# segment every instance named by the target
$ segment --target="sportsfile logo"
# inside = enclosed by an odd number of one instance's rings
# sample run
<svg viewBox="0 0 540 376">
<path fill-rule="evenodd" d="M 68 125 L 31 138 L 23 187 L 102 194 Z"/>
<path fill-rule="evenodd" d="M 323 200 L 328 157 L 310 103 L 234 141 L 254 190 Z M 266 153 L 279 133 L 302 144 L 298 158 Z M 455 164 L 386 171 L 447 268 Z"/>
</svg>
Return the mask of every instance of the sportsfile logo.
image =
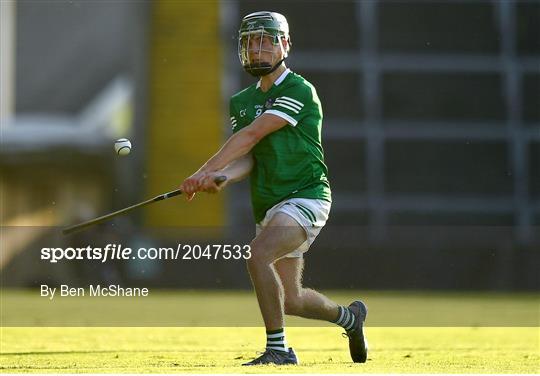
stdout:
<svg viewBox="0 0 540 376">
<path fill-rule="evenodd" d="M 114 260 L 130 259 L 132 252 L 132 248 L 124 248 L 119 244 L 108 244 L 103 248 L 94 248 L 89 245 L 85 247 L 49 248 L 41 248 L 41 260 L 47 260 L 51 263 L 56 263 L 63 260 L 101 260 L 103 263 L 109 259 Z"/>
<path fill-rule="evenodd" d="M 200 244 L 178 244 L 176 248 L 170 247 L 154 247 L 146 248 L 142 247 L 135 250 L 128 247 L 124 247 L 120 244 L 108 244 L 104 247 L 93 247 L 89 245 L 85 247 L 49 248 L 42 248 L 40 254 L 41 260 L 49 261 L 51 263 L 57 263 L 61 261 L 84 260 L 97 260 L 103 263 L 109 260 L 128 260 L 132 259 L 165 260 L 246 260 L 251 258 L 251 250 L 250 245 L 228 244 L 198 245 Z"/>
</svg>

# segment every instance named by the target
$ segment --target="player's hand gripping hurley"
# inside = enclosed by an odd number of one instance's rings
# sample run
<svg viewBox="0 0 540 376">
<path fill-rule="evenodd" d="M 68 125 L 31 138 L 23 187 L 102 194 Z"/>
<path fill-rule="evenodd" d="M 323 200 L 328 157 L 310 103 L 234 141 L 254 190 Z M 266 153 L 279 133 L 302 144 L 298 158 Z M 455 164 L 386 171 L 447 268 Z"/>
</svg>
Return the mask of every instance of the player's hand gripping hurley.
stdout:
<svg viewBox="0 0 540 376">
<path fill-rule="evenodd" d="M 176 196 L 182 194 L 181 189 L 177 189 L 172 191 L 162 194 L 150 199 L 119 210 L 81 223 L 64 228 L 61 232 L 65 235 L 73 233 L 94 225 L 96 225 L 104 222 L 120 215 L 122 215 L 134 209 L 141 207 Z M 219 176 L 214 179 L 215 183 L 219 185 L 224 182 L 227 178 L 224 176 Z"/>
</svg>

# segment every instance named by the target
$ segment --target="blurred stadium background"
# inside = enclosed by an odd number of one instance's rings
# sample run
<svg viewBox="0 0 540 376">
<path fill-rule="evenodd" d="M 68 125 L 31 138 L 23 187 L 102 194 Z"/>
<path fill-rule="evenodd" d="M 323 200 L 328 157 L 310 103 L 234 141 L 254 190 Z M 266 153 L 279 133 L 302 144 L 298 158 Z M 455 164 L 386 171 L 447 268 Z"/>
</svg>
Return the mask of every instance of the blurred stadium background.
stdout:
<svg viewBox="0 0 540 376">
<path fill-rule="evenodd" d="M 334 196 L 332 216 L 307 258 L 306 282 L 309 286 L 342 289 L 538 290 L 540 257 L 540 1 L 195 1 L 185 0 L 127 1 L 1 0 L 1 218 L 2 224 L 0 265 L 3 287 L 32 287 L 44 283 L 119 283 L 172 288 L 250 288 L 249 280 L 241 262 L 189 262 L 62 263 L 52 266 L 39 260 L 40 247 L 117 242 L 129 246 L 163 246 L 189 242 L 247 242 L 254 232 L 246 183 L 239 184 L 220 196 L 202 196 L 190 204 L 180 199 L 161 203 L 75 237 L 61 238 L 58 228 L 105 213 L 175 188 L 219 147 L 229 134 L 228 96 L 254 81 L 241 70 L 236 54 L 236 33 L 240 18 L 251 11 L 268 9 L 284 13 L 290 22 L 293 47 L 288 66 L 315 84 L 325 110 L 324 144 Z M 114 155 L 113 140 L 126 136 L 134 143 L 131 155 L 121 158 Z"/>
</svg>

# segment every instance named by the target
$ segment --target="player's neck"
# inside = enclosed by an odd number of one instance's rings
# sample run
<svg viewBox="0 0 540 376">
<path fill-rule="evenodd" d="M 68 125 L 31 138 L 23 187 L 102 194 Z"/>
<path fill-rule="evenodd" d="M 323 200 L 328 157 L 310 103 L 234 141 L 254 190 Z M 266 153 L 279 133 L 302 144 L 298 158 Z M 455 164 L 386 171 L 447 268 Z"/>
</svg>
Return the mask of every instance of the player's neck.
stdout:
<svg viewBox="0 0 540 376">
<path fill-rule="evenodd" d="M 271 88 L 274 83 L 281 75 L 287 68 L 286 68 L 285 64 L 281 64 L 276 70 L 269 74 L 261 77 L 261 81 L 260 86 L 261 91 L 266 92 Z"/>
</svg>

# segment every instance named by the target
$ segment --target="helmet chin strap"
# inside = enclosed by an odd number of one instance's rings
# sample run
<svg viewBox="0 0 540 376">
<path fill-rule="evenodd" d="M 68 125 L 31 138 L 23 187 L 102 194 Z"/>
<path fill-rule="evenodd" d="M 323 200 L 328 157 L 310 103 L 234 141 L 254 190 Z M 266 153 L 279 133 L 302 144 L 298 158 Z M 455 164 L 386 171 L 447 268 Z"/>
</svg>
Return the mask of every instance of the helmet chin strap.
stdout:
<svg viewBox="0 0 540 376">
<path fill-rule="evenodd" d="M 285 61 L 286 57 L 284 57 L 273 66 L 269 65 L 270 64 L 260 65 L 256 67 L 244 67 L 245 70 L 250 74 L 255 77 L 260 77 L 265 76 L 272 73 L 273 72 Z"/>
<path fill-rule="evenodd" d="M 266 74 L 269 74 L 273 72 L 285 61 L 286 57 L 283 58 L 275 64 L 275 66 Z"/>
</svg>

